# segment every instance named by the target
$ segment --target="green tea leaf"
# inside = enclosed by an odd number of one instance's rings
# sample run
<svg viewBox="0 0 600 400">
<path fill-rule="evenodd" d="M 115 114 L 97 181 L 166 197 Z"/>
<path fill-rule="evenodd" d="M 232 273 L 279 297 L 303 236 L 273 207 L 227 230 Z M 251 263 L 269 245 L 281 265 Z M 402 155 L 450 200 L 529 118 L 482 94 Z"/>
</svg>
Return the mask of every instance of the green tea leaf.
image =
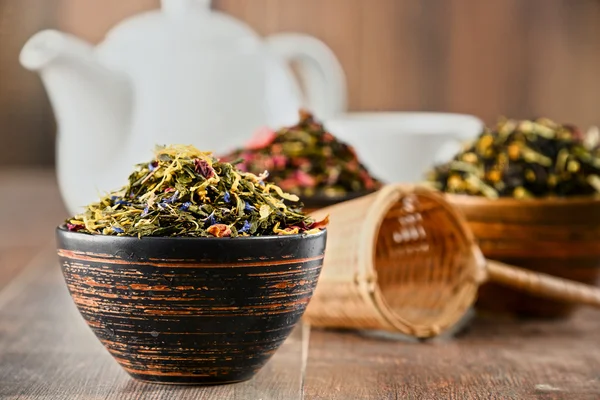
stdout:
<svg viewBox="0 0 600 400">
<path fill-rule="evenodd" d="M 288 194 L 273 184 L 264 185 L 264 180 L 268 174 L 258 176 L 253 174 L 239 171 L 235 166 L 218 160 L 210 153 L 201 152 L 192 146 L 173 145 L 166 147 L 158 147 L 154 159 L 147 163 L 138 164 L 129 177 L 128 185 L 103 197 L 97 202 L 89 205 L 83 213 L 67 220 L 67 226 L 70 230 L 93 234 L 129 236 L 164 236 L 221 237 L 258 236 L 308 232 L 316 222 L 298 209 L 284 204 L 283 200 L 297 200 L 296 196 Z M 259 191 L 255 185 L 262 187 Z"/>
<path fill-rule="evenodd" d="M 508 197 L 523 199 L 534 197 L 557 196 L 593 195 L 600 191 L 600 186 L 596 178 L 600 175 L 600 150 L 597 140 L 588 139 L 577 127 L 559 124 L 546 118 L 539 118 L 533 121 L 519 121 L 501 118 L 494 130 L 486 128 L 473 143 L 469 144 L 451 160 L 445 164 L 435 167 L 428 175 L 428 180 L 436 187 L 444 192 L 484 196 L 489 198 Z M 595 143 L 595 147 L 591 147 L 589 143 Z"/>
<path fill-rule="evenodd" d="M 305 199 L 315 196 L 340 197 L 352 193 L 365 193 L 375 191 L 383 185 L 371 175 L 359 160 L 353 147 L 339 140 L 331 133 L 308 112 L 300 111 L 300 120 L 297 125 L 282 128 L 275 132 L 267 129 L 259 131 L 254 139 L 245 147 L 224 156 L 223 159 L 238 164 L 239 168 L 257 175 L 269 170 L 269 176 L 263 179 L 280 187 L 279 196 L 293 202 L 298 201 L 296 195 Z M 284 192 L 290 192 L 291 196 Z"/>
</svg>

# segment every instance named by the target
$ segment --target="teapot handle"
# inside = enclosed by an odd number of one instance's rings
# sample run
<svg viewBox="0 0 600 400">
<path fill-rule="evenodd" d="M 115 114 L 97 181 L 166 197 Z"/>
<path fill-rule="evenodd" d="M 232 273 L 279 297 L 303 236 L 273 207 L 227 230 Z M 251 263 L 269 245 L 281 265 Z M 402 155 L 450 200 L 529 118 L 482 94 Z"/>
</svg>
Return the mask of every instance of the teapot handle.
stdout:
<svg viewBox="0 0 600 400">
<path fill-rule="evenodd" d="M 269 36 L 266 40 L 267 44 L 272 51 L 288 62 L 297 62 L 306 93 L 306 107 L 320 119 L 324 120 L 346 111 L 347 107 L 347 91 L 345 75 L 343 70 L 335 55 L 329 47 L 319 40 L 308 35 L 296 33 L 282 33 Z"/>
</svg>

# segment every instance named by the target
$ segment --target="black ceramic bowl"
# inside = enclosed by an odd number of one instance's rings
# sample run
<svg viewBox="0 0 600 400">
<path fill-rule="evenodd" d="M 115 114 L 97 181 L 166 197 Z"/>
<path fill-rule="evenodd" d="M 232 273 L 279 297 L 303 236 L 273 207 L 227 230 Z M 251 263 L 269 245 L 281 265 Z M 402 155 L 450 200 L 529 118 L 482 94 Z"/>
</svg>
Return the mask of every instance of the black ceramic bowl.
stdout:
<svg viewBox="0 0 600 400">
<path fill-rule="evenodd" d="M 58 253 L 63 273 L 71 295 L 80 313 L 102 343 L 125 370 L 134 378 L 160 383 L 203 384 L 221 384 L 248 380 L 265 364 L 286 338 L 301 317 L 311 297 L 321 270 L 326 244 L 326 232 L 304 235 L 241 238 L 139 238 L 93 235 L 71 232 L 59 227 L 57 231 Z"/>
</svg>

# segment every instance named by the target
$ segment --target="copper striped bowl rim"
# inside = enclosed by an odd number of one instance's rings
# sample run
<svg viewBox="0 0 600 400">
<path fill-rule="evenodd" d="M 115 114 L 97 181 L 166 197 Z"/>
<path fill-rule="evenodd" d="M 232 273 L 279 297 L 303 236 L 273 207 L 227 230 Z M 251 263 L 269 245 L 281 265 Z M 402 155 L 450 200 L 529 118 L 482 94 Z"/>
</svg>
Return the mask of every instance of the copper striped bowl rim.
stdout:
<svg viewBox="0 0 600 400">
<path fill-rule="evenodd" d="M 557 196 L 537 197 L 533 198 L 521 199 L 506 197 L 501 197 L 496 199 L 492 199 L 482 196 L 474 196 L 472 195 L 447 193 L 443 192 L 444 196 L 453 204 L 478 205 L 482 206 L 487 205 L 492 205 L 500 207 L 527 206 L 535 207 L 540 206 L 554 206 L 559 207 L 563 206 L 586 205 L 600 205 L 600 195 L 578 196 L 563 197 Z"/>
<path fill-rule="evenodd" d="M 74 238 L 86 236 L 98 241 L 105 240 L 115 240 L 123 241 L 127 240 L 136 241 L 142 240 L 149 241 L 147 240 L 162 241 L 166 240 L 173 241 L 189 241 L 200 240 L 204 242 L 208 242 L 212 241 L 221 243 L 225 242 L 240 241 L 246 242 L 251 240 L 256 241 L 281 240 L 284 238 L 293 239 L 312 238 L 326 233 L 326 228 L 318 232 L 308 234 L 304 233 L 285 235 L 246 236 L 232 237 L 224 237 L 220 238 L 214 237 L 200 237 L 178 236 L 144 236 L 140 237 L 134 236 L 126 236 L 110 235 L 94 234 L 70 231 L 66 227 L 66 225 L 61 225 L 56 228 L 57 233 L 59 231 Z"/>
</svg>

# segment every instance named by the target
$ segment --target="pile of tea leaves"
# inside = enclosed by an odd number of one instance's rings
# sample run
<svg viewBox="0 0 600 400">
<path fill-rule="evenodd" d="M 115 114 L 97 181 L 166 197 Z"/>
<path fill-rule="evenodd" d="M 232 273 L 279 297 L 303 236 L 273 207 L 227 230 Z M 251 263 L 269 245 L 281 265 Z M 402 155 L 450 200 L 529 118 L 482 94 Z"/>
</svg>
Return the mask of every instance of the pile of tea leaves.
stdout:
<svg viewBox="0 0 600 400">
<path fill-rule="evenodd" d="M 128 236 L 154 236 L 219 237 L 282 235 L 302 233 L 310 234 L 320 230 L 327 224 L 327 220 L 318 222 L 303 214 L 300 208 L 283 204 L 298 201 L 297 196 L 285 193 L 280 187 L 264 181 L 269 174 L 265 171 L 260 175 L 239 171 L 234 164 L 219 161 L 210 153 L 201 152 L 192 146 L 175 145 L 156 149 L 155 158 L 148 163 L 139 164 L 129 178 L 129 184 L 121 189 L 105 196 L 100 201 L 87 206 L 84 212 L 68 220 L 66 225 L 69 230 L 93 234 Z"/>
<path fill-rule="evenodd" d="M 349 194 L 372 192 L 380 188 L 382 184 L 370 175 L 366 168 L 361 164 L 353 147 L 338 140 L 329 132 L 310 113 L 301 110 L 298 124 L 275 131 L 264 129 L 258 132 L 247 146 L 223 157 L 224 160 L 244 159 L 237 168 L 255 173 L 265 170 L 270 170 L 270 180 L 286 191 L 299 195 L 302 199 L 308 201 L 312 196 L 327 197 L 339 197 Z"/>
<path fill-rule="evenodd" d="M 448 163 L 438 166 L 429 174 L 428 180 L 440 190 L 451 193 L 485 196 L 489 198 L 507 197 L 520 198 L 530 198 L 534 197 L 591 195 L 600 192 L 600 155 L 597 133 L 585 135 L 576 127 L 569 125 L 561 125 L 546 118 L 531 120 L 516 120 L 501 118 L 494 130 L 486 128 L 473 143 L 469 144 Z"/>
</svg>

